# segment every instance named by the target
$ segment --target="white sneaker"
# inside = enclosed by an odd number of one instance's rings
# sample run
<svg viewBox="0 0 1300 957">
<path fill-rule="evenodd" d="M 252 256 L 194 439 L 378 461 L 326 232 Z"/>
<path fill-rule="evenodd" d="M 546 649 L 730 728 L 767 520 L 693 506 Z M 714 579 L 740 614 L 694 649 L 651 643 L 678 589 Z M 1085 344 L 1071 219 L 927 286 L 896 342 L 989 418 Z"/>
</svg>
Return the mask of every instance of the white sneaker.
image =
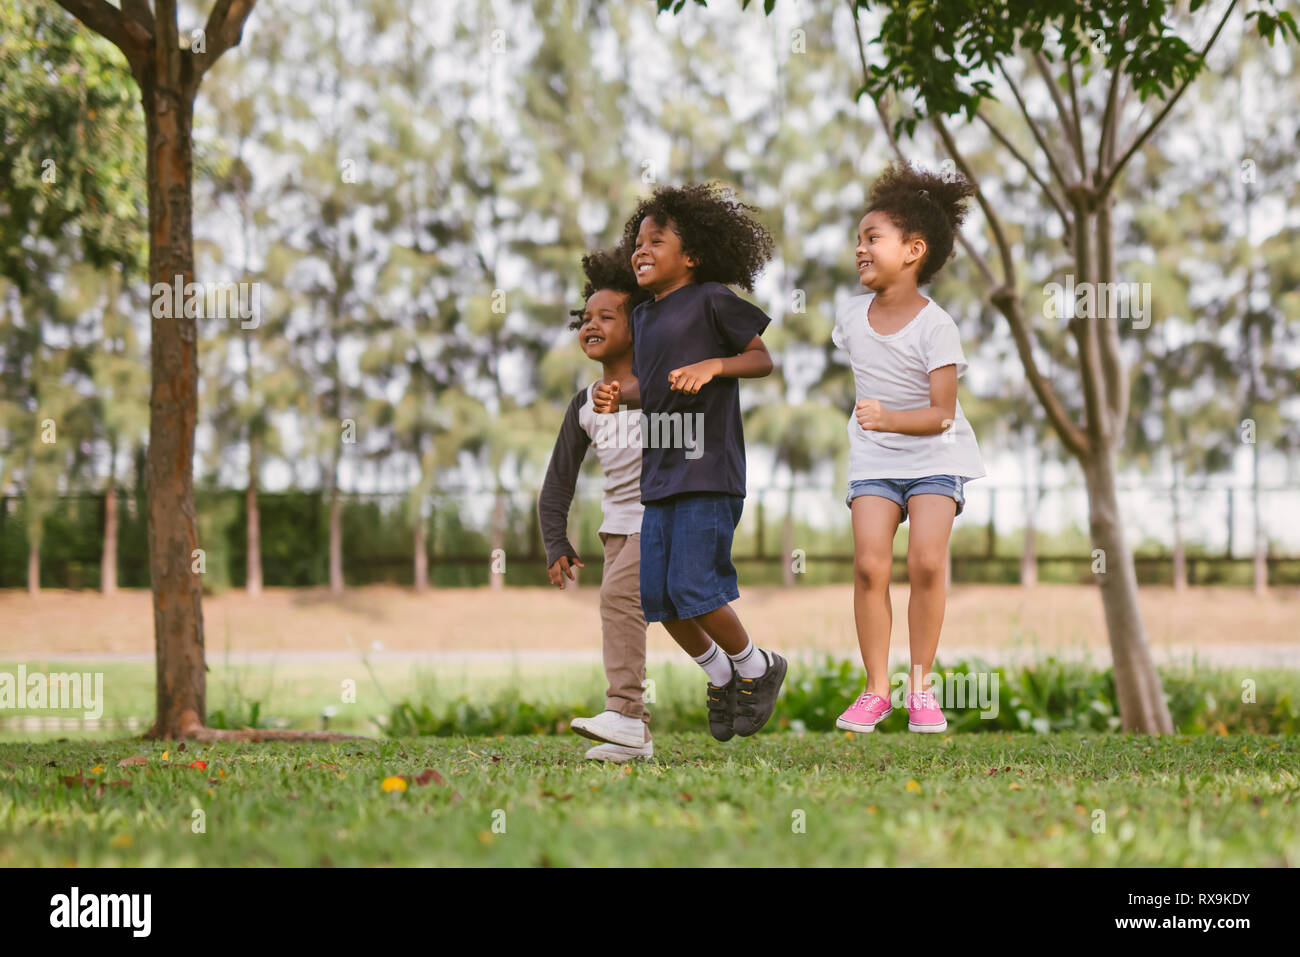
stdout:
<svg viewBox="0 0 1300 957">
<path fill-rule="evenodd" d="M 632 748 L 611 744 L 603 744 L 595 746 L 586 751 L 584 757 L 589 760 L 619 763 L 630 761 L 638 758 L 647 759 L 653 758 L 653 741 L 646 741 L 643 745 L 637 748 Z"/>
<path fill-rule="evenodd" d="M 576 718 L 571 721 L 570 728 L 577 733 L 593 740 L 622 746 L 626 748 L 640 748 L 644 742 L 646 735 L 645 723 L 640 719 L 628 717 L 611 710 L 606 710 L 591 718 Z"/>
</svg>

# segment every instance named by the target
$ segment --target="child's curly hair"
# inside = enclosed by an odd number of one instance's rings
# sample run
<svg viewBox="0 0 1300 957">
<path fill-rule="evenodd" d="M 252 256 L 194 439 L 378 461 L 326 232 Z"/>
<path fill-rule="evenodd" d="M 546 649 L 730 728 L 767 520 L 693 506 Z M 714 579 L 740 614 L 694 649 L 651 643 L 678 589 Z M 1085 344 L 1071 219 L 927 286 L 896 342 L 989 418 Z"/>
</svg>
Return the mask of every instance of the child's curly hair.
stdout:
<svg viewBox="0 0 1300 957">
<path fill-rule="evenodd" d="M 907 163 L 897 165 L 890 163 L 871 186 L 866 213 L 878 210 L 885 212 L 906 236 L 920 236 L 926 241 L 927 249 L 917 277 L 918 286 L 927 283 L 952 256 L 956 233 L 964 221 L 967 211 L 966 199 L 974 194 L 974 186 L 961 174 L 954 171 L 937 174 L 926 171 Z"/>
<path fill-rule="evenodd" d="M 615 249 L 594 251 L 583 257 L 582 266 L 586 279 L 582 294 L 585 303 L 597 290 L 608 289 L 628 295 L 626 310 L 629 316 L 636 305 L 651 298 L 651 294 L 639 286 L 631 266 L 630 252 L 621 246 Z M 570 312 L 571 320 L 568 327 L 572 331 L 581 328 L 584 309 L 574 309 Z"/>
<path fill-rule="evenodd" d="M 680 237 L 684 253 L 698 262 L 692 276 L 695 283 L 714 282 L 739 286 L 752 292 L 755 278 L 774 253 L 773 239 L 765 227 L 749 214 L 758 208 L 734 200 L 731 190 L 712 184 L 687 184 L 680 187 L 661 186 L 640 203 L 625 225 L 622 243 L 629 251 L 634 250 L 637 233 L 643 220 L 648 217 L 661 226 L 670 225 Z"/>
</svg>

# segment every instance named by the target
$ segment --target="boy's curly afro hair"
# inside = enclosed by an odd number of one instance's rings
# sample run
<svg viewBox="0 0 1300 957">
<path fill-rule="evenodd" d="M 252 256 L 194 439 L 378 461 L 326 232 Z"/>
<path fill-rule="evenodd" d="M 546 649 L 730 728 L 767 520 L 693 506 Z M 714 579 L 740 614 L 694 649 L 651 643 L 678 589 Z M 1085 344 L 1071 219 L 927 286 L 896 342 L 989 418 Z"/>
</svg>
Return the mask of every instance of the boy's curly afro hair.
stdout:
<svg viewBox="0 0 1300 957">
<path fill-rule="evenodd" d="M 660 186 L 651 196 L 640 203 L 626 224 L 621 245 L 631 251 L 635 249 L 636 236 L 643 220 L 648 217 L 661 226 L 671 226 L 681 239 L 684 254 L 691 256 L 698 264 L 693 273 L 695 283 L 714 282 L 739 286 L 752 292 L 754 280 L 774 253 L 774 243 L 767 229 L 751 215 L 757 208 L 734 200 L 731 190 L 712 184 L 687 184 L 679 187 Z"/>
<path fill-rule="evenodd" d="M 964 221 L 967 212 L 966 199 L 974 194 L 974 187 L 963 175 L 954 171 L 937 174 L 920 169 L 908 163 L 900 165 L 890 164 L 871 186 L 866 213 L 878 210 L 885 212 L 906 237 L 919 235 L 926 241 L 927 251 L 917 277 L 918 286 L 927 283 L 952 256 L 956 233 Z"/>
<path fill-rule="evenodd" d="M 651 298 L 651 294 L 639 286 L 631 266 L 630 252 L 620 248 L 594 251 L 582 258 L 582 266 L 586 279 L 582 294 L 585 303 L 597 290 L 608 289 L 628 295 L 626 310 L 629 316 L 636 305 Z M 568 328 L 574 331 L 582 326 L 583 309 L 574 309 L 569 311 L 572 318 Z"/>
</svg>

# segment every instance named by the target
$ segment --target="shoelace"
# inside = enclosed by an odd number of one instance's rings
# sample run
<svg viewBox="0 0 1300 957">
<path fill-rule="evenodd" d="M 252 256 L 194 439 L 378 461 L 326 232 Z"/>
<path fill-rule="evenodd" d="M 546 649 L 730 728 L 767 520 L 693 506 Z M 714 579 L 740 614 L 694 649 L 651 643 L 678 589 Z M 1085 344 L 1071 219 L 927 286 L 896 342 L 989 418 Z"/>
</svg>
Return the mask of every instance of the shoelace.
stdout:
<svg viewBox="0 0 1300 957">
<path fill-rule="evenodd" d="M 854 707 L 865 711 L 871 699 L 879 697 L 880 696 L 864 691 L 859 697 L 855 703 Z"/>
<path fill-rule="evenodd" d="M 937 699 L 934 691 L 928 691 L 923 693 L 913 693 L 909 694 L 909 708 L 919 709 L 932 708 L 937 708 Z"/>
</svg>

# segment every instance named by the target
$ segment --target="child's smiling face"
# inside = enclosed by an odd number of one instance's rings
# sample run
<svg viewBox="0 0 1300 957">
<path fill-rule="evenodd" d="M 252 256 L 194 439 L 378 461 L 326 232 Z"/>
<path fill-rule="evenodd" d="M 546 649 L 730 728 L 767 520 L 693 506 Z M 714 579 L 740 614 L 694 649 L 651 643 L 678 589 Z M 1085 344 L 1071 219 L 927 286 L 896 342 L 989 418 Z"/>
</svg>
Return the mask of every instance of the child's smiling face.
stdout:
<svg viewBox="0 0 1300 957">
<path fill-rule="evenodd" d="M 632 266 L 639 286 L 654 294 L 657 298 L 690 282 L 697 263 L 692 257 L 684 254 L 680 237 L 671 221 L 661 225 L 648 215 L 641 223 L 637 234 L 632 256 Z"/>
<path fill-rule="evenodd" d="M 612 361 L 633 348 L 627 310 L 628 295 L 611 289 L 599 289 L 587 300 L 578 334 L 580 345 L 589 358 L 599 361 Z"/>
<path fill-rule="evenodd" d="M 914 275 L 926 251 L 925 241 L 919 237 L 907 238 L 889 215 L 884 210 L 873 210 L 865 215 L 859 223 L 856 261 L 861 284 L 877 293 L 891 286 L 910 268 Z"/>
</svg>

